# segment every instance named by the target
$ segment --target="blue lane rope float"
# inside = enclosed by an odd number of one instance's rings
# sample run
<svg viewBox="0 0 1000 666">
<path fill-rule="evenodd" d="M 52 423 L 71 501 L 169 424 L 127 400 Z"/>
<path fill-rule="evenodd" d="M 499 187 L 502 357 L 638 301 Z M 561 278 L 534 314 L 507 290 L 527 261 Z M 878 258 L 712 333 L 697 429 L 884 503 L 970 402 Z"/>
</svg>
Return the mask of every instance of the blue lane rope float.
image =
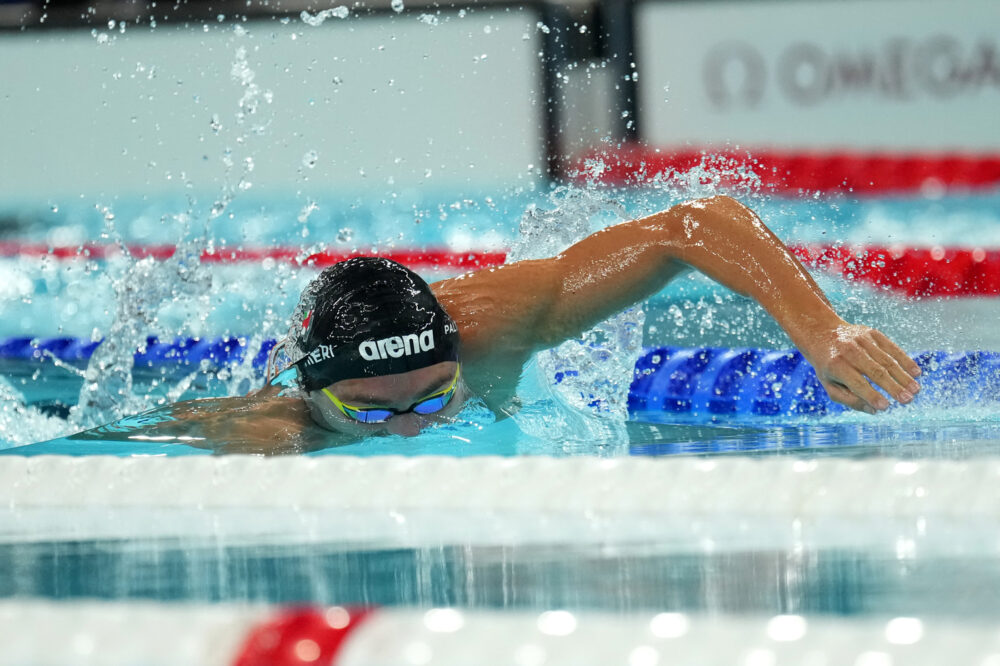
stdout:
<svg viewBox="0 0 1000 666">
<path fill-rule="evenodd" d="M 243 362 L 246 351 L 246 340 L 234 337 L 198 338 L 177 338 L 171 341 L 160 341 L 156 336 L 149 336 L 146 341 L 145 348 L 135 353 L 134 368 L 138 371 L 163 369 L 189 372 L 201 368 L 204 363 L 207 369 L 218 369 Z M 68 337 L 38 339 L 27 337 L 13 337 L 0 342 L 0 363 L 8 367 L 14 364 L 37 363 L 53 358 L 76 367 L 84 367 L 101 341 L 93 341 Z M 266 340 L 252 360 L 252 367 L 260 373 L 265 369 L 269 351 L 275 345 L 275 340 Z"/>
<path fill-rule="evenodd" d="M 630 390 L 629 405 L 630 412 L 669 412 L 710 419 L 731 416 L 821 415 L 846 411 L 844 407 L 832 401 L 818 380 L 814 370 L 796 350 L 771 351 L 747 348 L 690 348 L 660 347 L 647 350 L 636 364 L 635 378 Z M 924 373 L 921 378 L 922 388 L 916 402 L 941 406 L 1000 401 L 1000 353 L 991 351 L 958 352 L 930 351 L 917 354 L 914 359 Z"/>
<path fill-rule="evenodd" d="M 631 413 L 657 412 L 711 419 L 744 416 L 820 415 L 844 411 L 844 407 L 832 402 L 819 382 L 814 371 L 798 351 L 703 347 L 699 348 L 659 347 L 648 348 L 637 362 L 628 402 Z M 943 406 L 976 402 L 1000 403 L 1000 352 L 986 351 L 957 352 L 927 351 L 913 357 L 924 372 L 919 400 Z M 200 370 L 214 371 L 245 361 L 246 341 L 237 337 L 183 338 L 165 342 L 150 336 L 144 349 L 135 354 L 135 372 L 151 371 L 166 375 Z M 15 337 L 0 341 L 0 372 L 16 369 L 33 372 L 52 358 L 76 367 L 84 367 L 100 342 L 70 337 L 46 338 Z M 261 375 L 274 340 L 266 340 L 252 359 L 252 367 Z"/>
</svg>

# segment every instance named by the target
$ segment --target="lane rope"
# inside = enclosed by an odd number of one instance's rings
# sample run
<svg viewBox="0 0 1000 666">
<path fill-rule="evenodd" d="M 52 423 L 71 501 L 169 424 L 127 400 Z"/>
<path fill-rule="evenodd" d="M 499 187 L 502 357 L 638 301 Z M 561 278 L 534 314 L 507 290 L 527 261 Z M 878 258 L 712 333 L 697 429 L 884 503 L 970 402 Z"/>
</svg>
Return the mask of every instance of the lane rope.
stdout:
<svg viewBox="0 0 1000 666">
<path fill-rule="evenodd" d="M 317 644 L 328 631 L 318 625 L 314 633 L 305 632 L 293 647 L 301 658 L 267 662 L 246 662 L 232 656 L 234 637 L 255 631 L 254 618 L 260 616 L 277 624 L 301 614 L 336 618 L 347 609 L 329 606 L 297 611 L 263 606 L 250 613 L 235 604 L 157 604 L 128 601 L 53 602 L 35 598 L 0 602 L 0 638 L 4 647 L 0 664 L 55 663 L 99 663 L 103 666 L 200 664 L 206 666 L 241 666 L 245 663 L 268 663 L 272 666 L 372 666 L 386 664 L 433 664 L 437 666 L 462 666 L 483 661 L 500 664 L 576 664 L 580 666 L 619 664 L 769 663 L 777 666 L 812 663 L 845 664 L 993 664 L 1000 653 L 995 620 L 969 619 L 778 614 L 708 614 L 673 612 L 571 612 L 564 610 L 498 610 L 442 608 L 377 608 L 329 659 Z"/>
<path fill-rule="evenodd" d="M 831 400 L 810 365 L 797 350 L 699 347 L 689 348 L 663 346 L 647 348 L 638 359 L 628 401 L 630 412 L 667 412 L 702 419 L 723 419 L 738 416 L 763 417 L 831 414 L 844 411 L 844 407 Z M 940 350 L 917 353 L 914 358 L 923 371 L 917 404 L 959 405 L 972 403 L 993 404 L 1000 401 L 1000 351 L 949 352 Z M 178 338 L 164 342 L 153 336 L 134 356 L 134 373 L 169 377 L 197 371 L 211 373 L 245 362 L 248 346 L 245 338 L 227 336 L 214 338 Z M 84 367 L 100 342 L 70 337 L 39 339 L 18 337 L 0 340 L 0 370 L 9 374 L 34 376 L 37 370 L 52 364 L 54 360 L 77 367 Z M 259 377 L 263 373 L 273 340 L 265 340 L 250 362 Z M 558 385 L 565 377 L 563 372 L 553 378 Z"/>
<path fill-rule="evenodd" d="M 473 250 L 462 252 L 440 248 L 360 251 L 342 251 L 326 250 L 316 253 L 307 253 L 303 248 L 289 247 L 217 248 L 201 252 L 198 258 L 201 262 L 219 264 L 259 263 L 268 260 L 302 266 L 323 268 L 355 256 L 382 256 L 408 266 L 415 270 L 445 268 L 469 270 L 500 265 L 506 259 L 506 252 Z M 76 246 L 52 246 L 41 243 L 24 243 L 16 241 L 1 241 L 0 246 L 0 258 L 49 258 L 57 260 L 72 260 L 76 259 L 102 261 L 124 256 L 125 252 L 120 246 L 109 244 L 84 244 Z M 171 258 L 176 251 L 176 245 L 127 244 L 126 250 L 135 259 L 153 258 L 160 261 Z"/>
<path fill-rule="evenodd" d="M 913 298 L 1000 295 L 1000 249 L 933 246 L 923 247 L 864 245 L 794 244 L 789 247 L 795 255 L 812 267 L 836 273 L 851 281 L 862 282 Z M 324 268 L 351 257 L 373 254 L 391 259 L 417 270 L 467 271 L 502 265 L 507 257 L 505 251 L 474 251 L 462 252 L 444 249 L 374 251 L 370 253 L 329 251 L 307 254 L 301 248 L 287 247 L 217 249 L 203 252 L 198 259 L 203 262 L 217 264 L 248 264 L 272 261 L 307 267 Z M 123 256 L 122 248 L 113 245 L 51 246 L 0 241 L 0 257 L 51 258 L 58 261 L 78 259 L 101 261 Z M 172 256 L 176 248 L 170 245 L 132 245 L 127 249 L 135 259 L 153 257 L 161 261 Z"/>
<path fill-rule="evenodd" d="M 324 610 L 313 608 L 294 608 L 277 612 L 266 620 L 252 627 L 232 666 L 287 666 L 332 665 L 338 663 L 338 657 L 345 643 L 366 618 L 371 615 L 371 609 L 359 609 L 335 607 Z"/>
<path fill-rule="evenodd" d="M 703 169 L 702 183 L 726 187 L 753 187 L 758 183 L 763 191 L 788 194 L 807 192 L 850 192 L 856 194 L 942 194 L 949 191 L 988 189 L 1000 186 L 1000 155 L 993 153 L 926 153 L 823 151 L 804 152 L 769 149 L 747 151 L 656 148 L 633 144 L 614 151 L 600 150 L 583 154 L 578 161 L 579 180 L 616 185 L 640 185 L 675 174 L 687 174 L 695 169 Z"/>
</svg>

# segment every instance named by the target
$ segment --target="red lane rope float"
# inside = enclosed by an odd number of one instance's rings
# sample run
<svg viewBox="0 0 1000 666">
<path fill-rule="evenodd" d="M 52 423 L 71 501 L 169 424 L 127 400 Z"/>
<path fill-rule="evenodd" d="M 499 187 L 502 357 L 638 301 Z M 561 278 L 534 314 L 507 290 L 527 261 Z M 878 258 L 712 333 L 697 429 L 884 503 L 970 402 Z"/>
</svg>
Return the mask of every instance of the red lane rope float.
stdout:
<svg viewBox="0 0 1000 666">
<path fill-rule="evenodd" d="M 760 179 L 763 190 L 789 194 L 802 191 L 850 192 L 865 194 L 899 194 L 987 188 L 1000 186 L 1000 154 L 851 152 L 795 152 L 766 149 L 735 151 L 723 150 L 655 149 L 638 145 L 630 145 L 616 151 L 597 151 L 582 156 L 578 162 L 582 180 L 594 177 L 599 182 L 616 185 L 633 185 L 647 182 L 659 174 L 687 172 L 701 165 L 705 171 L 705 181 L 733 186 L 751 184 L 751 176 L 741 167 L 749 167 Z M 596 160 L 603 163 L 602 170 L 590 167 Z"/>
<path fill-rule="evenodd" d="M 328 250 L 303 257 L 302 249 L 291 247 L 269 247 L 265 248 L 218 248 L 202 252 L 199 258 L 202 262 L 227 264 L 260 262 L 269 259 L 279 262 L 323 268 L 355 256 L 383 256 L 415 269 L 441 268 L 472 269 L 501 265 L 506 260 L 506 251 L 480 251 L 458 252 L 445 249 L 379 250 L 368 252 L 359 251 L 345 252 Z M 116 245 L 87 244 L 78 246 L 63 246 L 53 247 L 37 243 L 22 243 L 7 241 L 0 243 L 0 257 L 50 257 L 61 260 L 74 259 L 104 260 L 122 255 L 122 249 Z M 177 248 L 171 245 L 128 245 L 127 249 L 132 256 L 138 259 L 150 257 L 160 260 L 170 258 Z"/>
<path fill-rule="evenodd" d="M 842 274 L 847 279 L 885 288 L 912 297 L 947 296 L 1000 296 L 1000 253 L 999 249 L 889 246 L 840 246 L 808 244 L 792 246 L 792 251 L 808 265 Z M 363 253 L 327 251 L 303 257 L 302 250 L 294 247 L 218 249 L 201 253 L 201 261 L 221 264 L 252 263 L 270 260 L 322 268 Z M 383 251 L 376 254 L 399 262 L 415 270 L 434 269 L 470 270 L 501 265 L 506 257 L 506 252 L 458 252 L 440 249 Z M 99 260 L 121 255 L 118 246 L 96 245 L 51 248 L 45 245 L 4 242 L 0 244 L 0 256 L 53 257 L 59 259 L 86 258 Z M 166 245 L 132 246 L 128 250 L 137 258 L 152 257 L 163 260 L 171 256 L 176 248 Z"/>
<path fill-rule="evenodd" d="M 898 246 L 881 247 L 875 246 L 852 247 L 844 246 L 805 245 L 793 247 L 792 251 L 806 264 L 823 269 L 840 272 L 847 278 L 900 292 L 910 297 L 947 296 L 1000 296 L 1000 250 L 977 248 L 947 248 L 943 247 L 917 248 Z"/>
<path fill-rule="evenodd" d="M 353 609 L 335 607 L 325 610 L 302 608 L 286 610 L 252 628 L 234 661 L 232 666 L 333 666 L 343 645 L 358 626 L 372 613 L 372 609 Z"/>
</svg>

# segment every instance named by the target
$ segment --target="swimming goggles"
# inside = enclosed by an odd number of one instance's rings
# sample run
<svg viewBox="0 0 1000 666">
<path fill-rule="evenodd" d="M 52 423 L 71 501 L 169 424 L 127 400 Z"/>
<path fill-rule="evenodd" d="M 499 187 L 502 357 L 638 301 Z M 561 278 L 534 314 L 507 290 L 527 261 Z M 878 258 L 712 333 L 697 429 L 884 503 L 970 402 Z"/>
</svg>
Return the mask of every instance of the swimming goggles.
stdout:
<svg viewBox="0 0 1000 666">
<path fill-rule="evenodd" d="M 365 424 L 384 423 L 394 416 L 410 413 L 425 415 L 436 413 L 444 409 L 453 397 L 457 389 L 461 366 L 459 363 L 451 384 L 443 390 L 428 396 L 415 403 L 405 410 L 398 410 L 386 407 L 360 408 L 345 404 L 326 388 L 321 390 L 345 416 L 351 420 Z"/>
</svg>

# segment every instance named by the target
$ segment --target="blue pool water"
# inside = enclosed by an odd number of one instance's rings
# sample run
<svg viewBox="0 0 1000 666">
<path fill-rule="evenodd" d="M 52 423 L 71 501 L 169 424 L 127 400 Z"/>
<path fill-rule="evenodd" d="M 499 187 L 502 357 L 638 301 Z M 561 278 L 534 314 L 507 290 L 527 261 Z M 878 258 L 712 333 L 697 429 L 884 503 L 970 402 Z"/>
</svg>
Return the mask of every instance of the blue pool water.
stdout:
<svg viewBox="0 0 1000 666">
<path fill-rule="evenodd" d="M 18 240 L 64 245 L 100 237 L 126 243 L 190 243 L 190 247 L 325 246 L 339 250 L 435 247 L 456 250 L 495 250 L 515 246 L 524 233 L 541 230 L 557 244 L 618 220 L 659 210 L 683 198 L 708 192 L 666 190 L 622 191 L 579 188 L 529 189 L 503 194 L 407 194 L 378 202 L 346 198 L 315 202 L 303 218 L 301 201 L 290 198 L 236 199 L 223 217 L 201 220 L 192 201 L 118 201 L 108 211 L 69 204 L 51 208 L 12 205 Z M 914 405 L 879 417 L 851 414 L 758 416 L 752 419 L 706 418 L 634 405 L 627 423 L 575 408 L 562 392 L 526 380 L 527 407 L 515 422 L 496 423 L 474 409 L 457 426 L 410 441 L 386 439 L 319 453 L 324 455 L 437 454 L 663 455 L 751 452 L 839 455 L 967 456 L 994 450 L 1000 413 L 995 402 L 978 400 L 962 389 L 960 378 L 952 391 L 939 391 Z M 178 261 L 154 265 L 127 260 L 60 262 L 16 257 L 0 261 L 7 282 L 0 336 L 80 336 L 83 342 L 122 330 L 122 317 L 132 338 L 188 336 L 240 336 L 250 348 L 283 334 L 289 311 L 314 271 L 276 263 L 202 267 Z M 1000 245 L 1000 195 L 990 193 L 933 199 L 913 198 L 852 200 L 844 197 L 785 199 L 745 192 L 743 197 L 788 242 L 864 242 L 927 245 Z M 910 300 L 820 273 L 821 284 L 845 319 L 877 326 L 913 353 L 926 350 L 953 352 L 1000 349 L 994 299 Z M 644 304 L 642 345 L 785 349 L 790 341 L 760 308 L 695 274 L 678 280 Z M 4 378 L 10 391 L 0 447 L 72 434 L 73 426 L 57 416 L 74 403 L 83 380 L 71 370 L 47 365 L 9 372 Z M 248 364 L 220 372 L 217 367 L 164 374 L 136 372 L 135 398 L 123 417 L 184 398 L 240 394 L 260 381 Z M 174 456 L 206 452 L 176 442 L 114 441 L 56 439 L 15 453 L 167 453 Z M 602 365 L 587 367 L 584 382 L 601 383 Z"/>
<path fill-rule="evenodd" d="M 365 525 L 399 519 L 399 539 L 359 541 L 320 529 L 334 517 L 296 509 L 291 519 L 306 526 L 295 540 L 255 531 L 267 511 L 194 511 L 177 516 L 155 509 L 83 509 L 66 517 L 73 507 L 6 513 L 0 559 L 0 596 L 83 599 L 438 605 L 496 608 L 553 608 L 731 613 L 814 613 L 879 617 L 996 618 L 1000 575 L 994 546 L 981 541 L 991 530 L 971 518 L 887 521 L 850 515 L 850 526 L 794 523 L 788 538 L 771 536 L 776 518 L 755 527 L 739 515 L 723 520 L 697 518 L 629 541 L 613 537 L 612 521 L 595 516 L 570 540 L 525 537 L 518 531 L 499 527 L 487 543 L 444 532 L 405 539 L 420 514 L 354 510 L 336 517 Z M 560 389 L 541 360 L 525 371 L 525 406 L 518 418 L 496 423 L 472 409 L 459 424 L 410 439 L 380 438 L 314 455 L 339 456 L 680 456 L 894 459 L 902 461 L 981 461 L 1000 452 L 1000 407 L 960 382 L 877 417 L 860 414 L 703 416 L 634 407 L 627 421 L 586 410 Z M 171 243 L 207 234 L 219 245 L 307 245 L 320 239 L 336 248 L 435 246 L 463 250 L 513 246 L 523 220 L 549 226 L 555 238 L 663 207 L 685 194 L 673 192 L 527 193 L 418 197 L 405 201 L 326 200 L 304 225 L 296 219 L 303 202 L 291 200 L 234 201 L 231 220 L 158 222 L 165 213 L 186 210 L 187 202 L 117 202 L 113 222 L 94 209 L 61 205 L 57 211 L 22 208 L 17 236 L 60 245 L 108 234 L 128 242 Z M 4 258 L 2 336 L 99 338 L 114 330 L 131 337 L 239 336 L 250 346 L 282 334 L 300 288 L 315 272 L 279 265 L 197 266 L 178 263 L 144 267 L 125 260 L 65 263 Z M 788 200 L 760 197 L 749 200 L 786 240 L 1000 245 L 1000 195 L 987 194 L 931 200 Z M 5 369 L 0 424 L 6 461 L 19 454 L 182 456 L 209 453 L 180 443 L 127 438 L 141 431 L 141 419 L 126 418 L 125 438 L 66 439 L 75 429 L 52 411 L 74 402 L 83 380 L 72 371 L 50 364 Z M 786 349 L 789 341 L 759 308 L 700 277 L 686 275 L 624 320 L 642 324 L 642 346 Z M 821 273 L 820 282 L 844 317 L 880 327 L 911 351 L 999 350 L 995 299 L 911 301 Z M 200 368 L 171 373 L 135 372 L 135 413 L 175 399 L 241 393 L 258 381 L 248 368 Z M 101 534 L 137 522 L 161 530 L 156 536 Z M 605 368 L 598 363 L 582 368 L 585 386 L 601 387 Z M 115 318 L 125 313 L 136 319 L 136 326 L 115 329 Z M 433 519 L 447 527 L 447 514 Z M 497 516 L 476 515 L 487 524 Z"/>
</svg>

